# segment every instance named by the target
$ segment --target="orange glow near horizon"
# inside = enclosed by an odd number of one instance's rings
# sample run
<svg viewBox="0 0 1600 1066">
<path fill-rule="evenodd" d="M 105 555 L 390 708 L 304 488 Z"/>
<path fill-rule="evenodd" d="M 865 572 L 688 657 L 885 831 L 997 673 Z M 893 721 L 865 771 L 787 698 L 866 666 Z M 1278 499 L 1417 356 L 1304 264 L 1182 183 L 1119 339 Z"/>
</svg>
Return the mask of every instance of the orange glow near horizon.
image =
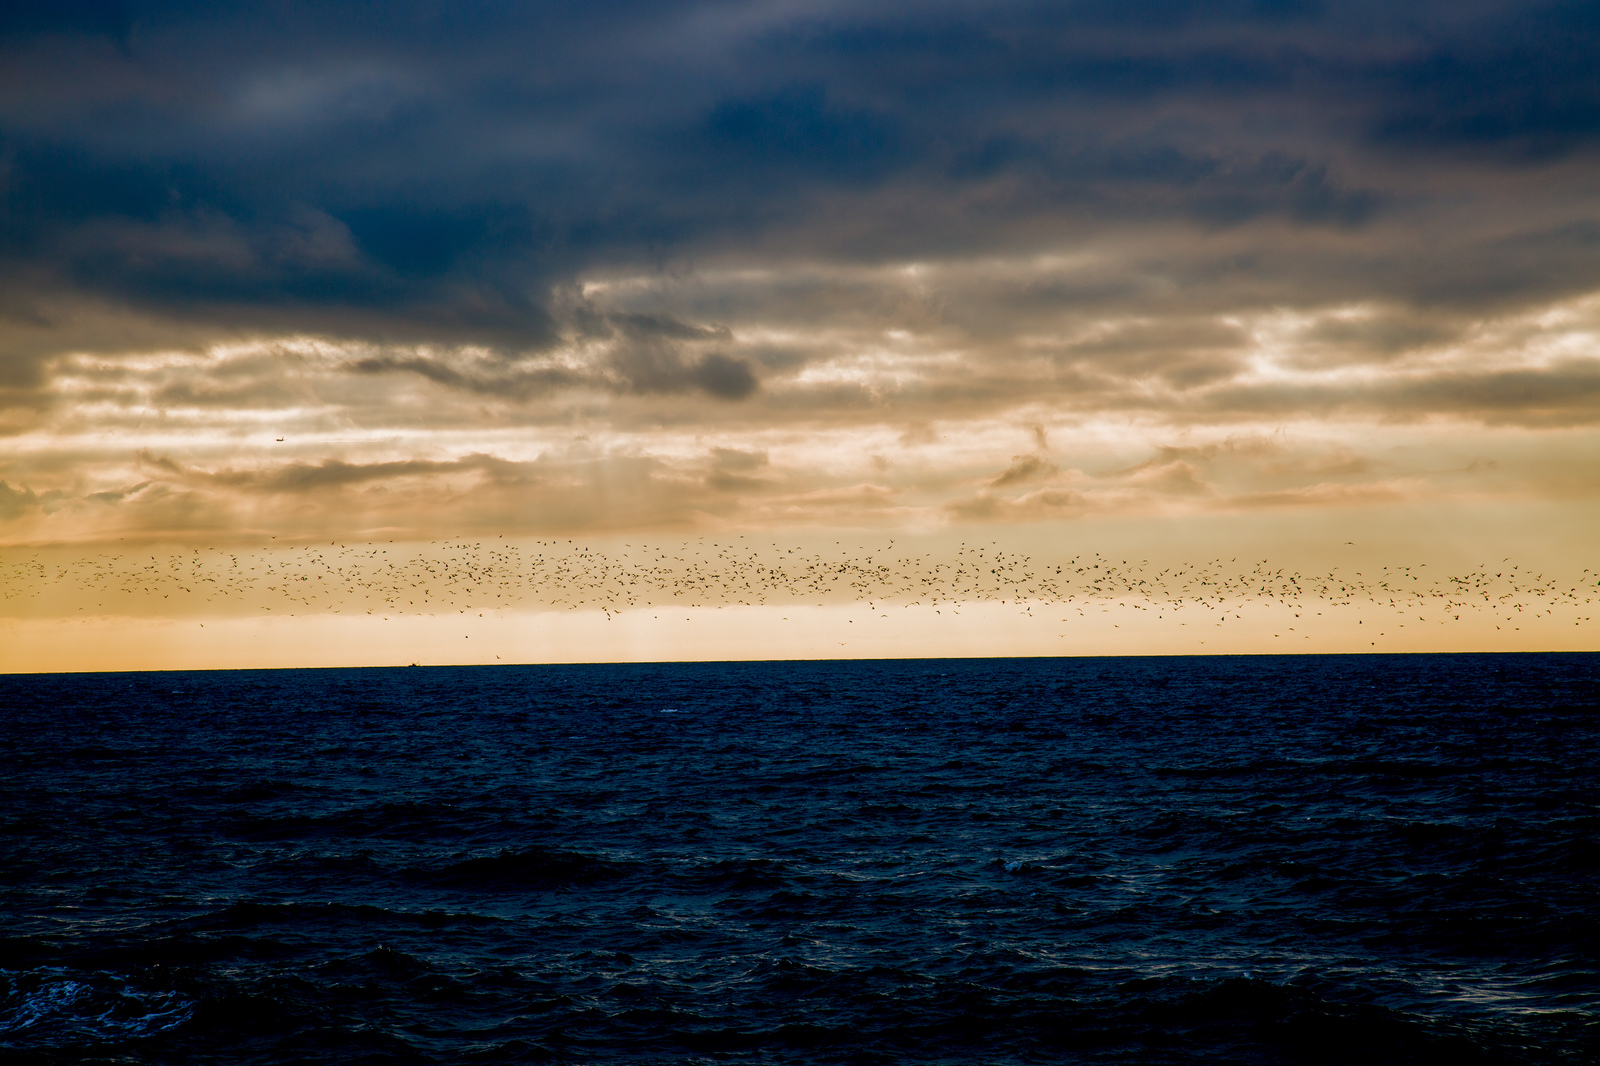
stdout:
<svg viewBox="0 0 1600 1066">
<path fill-rule="evenodd" d="M 820 531 L 785 538 L 760 535 L 334 542 L 207 548 L 149 544 L 0 552 L 7 593 L 0 610 L 0 672 L 498 663 L 916 657 L 1591 650 L 1599 643 L 1600 581 L 1587 534 L 1595 515 L 1547 507 L 1535 539 L 1519 532 L 1529 515 L 1509 519 L 1499 509 L 1439 509 L 1427 523 L 1414 504 L 1353 512 L 1241 515 L 949 529 L 927 533 Z"/>
</svg>

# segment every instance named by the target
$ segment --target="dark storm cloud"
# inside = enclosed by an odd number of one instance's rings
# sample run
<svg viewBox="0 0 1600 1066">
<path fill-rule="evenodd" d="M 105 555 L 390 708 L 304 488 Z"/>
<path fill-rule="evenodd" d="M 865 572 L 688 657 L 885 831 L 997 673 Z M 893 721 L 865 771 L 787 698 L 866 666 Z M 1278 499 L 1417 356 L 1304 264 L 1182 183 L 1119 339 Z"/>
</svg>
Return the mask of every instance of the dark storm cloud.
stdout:
<svg viewBox="0 0 1600 1066">
<path fill-rule="evenodd" d="M 480 360 L 466 366 L 456 365 L 448 359 L 423 355 L 380 355 L 362 358 L 351 363 L 348 368 L 360 374 L 380 374 L 392 372 L 413 373 L 439 384 L 477 394 L 519 400 L 547 394 L 559 388 L 581 383 L 581 377 L 561 367 L 524 367 L 498 359 Z"/>
<path fill-rule="evenodd" d="M 846 261 L 1027 251 L 1068 235 L 1114 241 L 1121 232 L 1175 236 L 1158 272 L 1168 287 L 1204 289 L 1202 313 L 1266 301 L 1301 307 L 1337 298 L 1450 308 L 1535 304 L 1600 282 L 1594 251 L 1600 199 L 1570 168 L 1600 142 L 1600 9 L 1588 3 L 1081 2 L 911 5 L 577 4 L 207 5 L 79 2 L 9 5 L 0 17 L 1 385 L 26 393 L 51 350 L 112 344 L 117 331 L 82 326 L 85 315 L 119 313 L 184 331 L 317 333 L 385 345 L 477 345 L 500 353 L 506 368 L 479 374 L 427 355 L 372 357 L 357 369 L 409 371 L 464 390 L 535 396 L 591 377 L 517 362 L 593 326 L 558 295 L 594 271 L 673 269 L 708 255 Z M 599 379 L 615 391 L 749 397 L 759 384 L 748 360 L 707 346 L 728 338 L 663 317 L 612 315 L 599 326 L 621 337 Z M 1080 296 L 1160 309 L 1135 273 L 1111 270 Z M 1251 233 L 1225 264 L 1199 253 L 1184 234 Z M 1212 374 L 1226 357 L 1212 354 L 1175 373 Z M 1404 333 L 1355 339 L 1370 349 L 1409 342 Z M 1448 247 L 1419 252 L 1441 231 Z"/>
<path fill-rule="evenodd" d="M 758 380 L 748 361 L 713 350 L 694 354 L 695 347 L 732 339 L 728 329 L 695 326 L 664 314 L 624 314 L 612 316 L 588 315 L 582 325 L 587 339 L 601 343 L 604 355 L 587 365 L 576 368 L 505 356 L 497 352 L 453 352 L 445 354 L 383 354 L 364 357 L 349 364 L 349 369 L 362 374 L 411 372 L 439 384 L 469 392 L 518 400 L 547 395 L 563 388 L 587 388 L 618 394 L 675 394 L 698 389 L 720 400 L 743 400 L 758 388 Z"/>
<path fill-rule="evenodd" d="M 1391 95 L 1371 126 L 1375 139 L 1400 146 L 1453 149 L 1528 161 L 1563 155 L 1600 140 L 1600 9 L 1590 2 L 1533 5 L 1514 14 L 1485 20 L 1484 28 L 1494 32 L 1462 37 L 1404 63 L 1391 64 L 1385 86 Z"/>
<path fill-rule="evenodd" d="M 665 315 L 625 314 L 609 318 L 621 340 L 611 351 L 604 383 L 622 391 L 641 393 L 673 393 L 698 388 L 717 398 L 733 400 L 747 398 L 758 387 L 755 375 L 746 361 L 713 350 L 691 359 L 684 354 L 680 342 L 730 341 L 731 333 L 725 328 L 697 327 Z"/>
</svg>

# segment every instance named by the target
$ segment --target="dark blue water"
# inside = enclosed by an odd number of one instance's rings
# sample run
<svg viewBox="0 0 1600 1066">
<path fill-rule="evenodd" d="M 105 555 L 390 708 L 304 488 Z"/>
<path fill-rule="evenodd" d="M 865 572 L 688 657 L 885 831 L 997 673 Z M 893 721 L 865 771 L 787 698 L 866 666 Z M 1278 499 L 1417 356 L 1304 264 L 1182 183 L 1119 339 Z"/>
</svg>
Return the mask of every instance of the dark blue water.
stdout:
<svg viewBox="0 0 1600 1066">
<path fill-rule="evenodd" d="M 17 1063 L 1017 1063 L 1600 1063 L 1600 655 L 1519 655 L 933 661 L 458 668 L 0 677 L 0 1058 Z"/>
</svg>

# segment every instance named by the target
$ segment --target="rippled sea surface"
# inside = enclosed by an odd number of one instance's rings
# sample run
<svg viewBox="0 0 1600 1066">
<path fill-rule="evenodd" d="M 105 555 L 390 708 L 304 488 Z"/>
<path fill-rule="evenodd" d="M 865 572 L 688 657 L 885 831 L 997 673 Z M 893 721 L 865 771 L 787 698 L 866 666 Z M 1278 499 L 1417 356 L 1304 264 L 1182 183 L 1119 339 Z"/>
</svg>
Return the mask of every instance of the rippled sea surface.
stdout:
<svg viewBox="0 0 1600 1066">
<path fill-rule="evenodd" d="M 1600 655 L 1426 656 L 996 660 L 448 668 L 0 677 L 0 1059 L 17 1063 L 1431 1063 L 1600 1063 Z"/>
</svg>

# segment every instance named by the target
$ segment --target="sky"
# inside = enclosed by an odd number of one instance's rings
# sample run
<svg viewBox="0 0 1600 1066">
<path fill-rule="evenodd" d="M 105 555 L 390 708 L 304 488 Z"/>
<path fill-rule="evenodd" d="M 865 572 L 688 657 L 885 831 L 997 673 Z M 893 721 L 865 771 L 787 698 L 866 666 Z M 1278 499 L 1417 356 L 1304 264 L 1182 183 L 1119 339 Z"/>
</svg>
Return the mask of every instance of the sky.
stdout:
<svg viewBox="0 0 1600 1066">
<path fill-rule="evenodd" d="M 1492 564 L 1555 575 L 1562 594 L 1585 588 L 1600 505 L 1600 14 L 1594 3 L 1243 1 L 889 2 L 202 4 L 66 1 L 0 9 L 0 559 L 10 669 L 391 662 L 456 647 L 438 594 L 404 616 L 415 644 L 336 618 L 332 599 L 268 630 L 250 596 L 86 598 L 86 566 L 122 575 L 226 550 L 278 569 L 312 545 L 427 555 L 431 546 L 509 540 L 524 562 L 567 540 L 613 557 L 700 543 L 860 559 L 895 542 L 929 570 L 978 544 L 1052 566 L 1097 552 L 1173 567 L 1240 558 L 1309 574 L 1429 565 L 1466 576 Z M 911 606 L 878 643 L 838 640 L 848 603 L 799 637 L 779 609 L 680 596 L 688 615 L 740 607 L 740 623 L 695 636 L 591 595 L 559 626 L 537 580 L 485 616 L 501 654 L 521 658 L 723 658 L 778 655 L 1207 652 L 1133 619 L 1066 637 L 1014 619 L 949 631 Z M 1413 650 L 1596 646 L 1595 628 L 1575 614 L 1547 633 L 1447 627 Z M 1298 650 L 1366 650 L 1347 622 Z M 1269 623 L 1233 650 L 1277 650 Z M 201 617 L 230 634 L 200 647 Z"/>
</svg>

